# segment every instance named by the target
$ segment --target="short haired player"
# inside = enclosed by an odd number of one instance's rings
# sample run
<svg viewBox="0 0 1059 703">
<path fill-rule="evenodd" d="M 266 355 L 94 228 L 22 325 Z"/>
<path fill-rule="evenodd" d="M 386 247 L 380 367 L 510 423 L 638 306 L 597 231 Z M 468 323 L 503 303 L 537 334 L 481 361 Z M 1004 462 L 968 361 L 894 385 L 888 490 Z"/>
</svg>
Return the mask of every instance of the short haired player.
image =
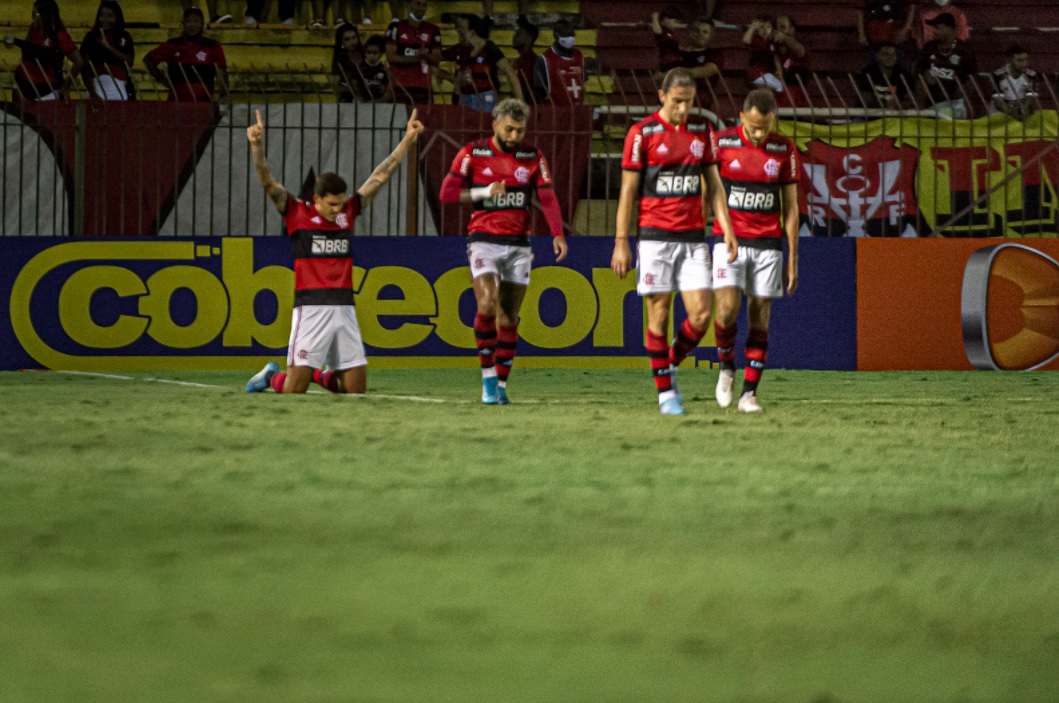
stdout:
<svg viewBox="0 0 1059 703">
<path fill-rule="evenodd" d="M 383 160 L 355 193 L 349 197 L 345 180 L 333 173 L 322 173 L 316 180 L 312 202 L 299 200 L 274 179 L 264 150 L 264 124 L 259 109 L 256 123 L 248 128 L 247 133 L 259 181 L 281 215 L 293 248 L 295 285 L 294 306 L 286 372 L 280 372 L 277 363 L 271 362 L 248 382 L 246 392 L 262 391 L 270 387 L 277 393 L 305 393 L 312 381 L 335 393 L 364 393 L 366 389 L 366 356 L 355 312 L 352 284 L 352 238 L 355 218 L 372 200 L 400 165 L 406 152 L 424 129 L 414 109 L 407 123 L 405 135 L 390 155 Z"/>
<path fill-rule="evenodd" d="M 742 392 L 737 405 L 739 412 L 761 412 L 756 393 L 766 363 L 771 302 L 785 293 L 794 294 L 798 281 L 798 237 L 799 219 L 797 186 L 800 170 L 798 151 L 792 140 L 772 133 L 776 110 L 776 100 L 770 89 L 755 89 L 745 98 L 739 126 L 715 132 L 711 139 L 711 160 L 720 165 L 720 175 L 727 197 L 727 206 L 739 245 L 738 257 L 727 264 L 716 258 L 712 269 L 716 305 L 715 334 L 721 368 L 716 391 L 717 402 L 724 408 L 732 404 L 735 372 L 734 351 L 738 317 L 744 292 L 747 299 L 748 333 L 745 352 L 747 361 Z M 783 238 L 789 247 L 786 268 L 783 261 Z M 721 234 L 716 224 L 713 234 Z M 715 253 L 723 246 L 717 243 Z"/>
<path fill-rule="evenodd" d="M 521 100 L 510 98 L 499 102 L 493 110 L 493 135 L 465 145 L 458 153 L 441 187 L 440 202 L 470 204 L 474 208 L 468 227 L 468 255 L 477 308 L 474 330 L 482 374 L 482 402 L 486 404 L 510 404 L 506 388 L 516 351 L 520 308 L 529 282 L 532 259 L 529 237 L 529 215 L 533 194 L 537 195 L 551 234 L 557 263 L 564 260 L 568 252 L 558 201 L 552 187 L 550 169 L 542 152 L 524 140 L 530 108 Z"/>
<path fill-rule="evenodd" d="M 632 256 L 628 240 L 628 228 L 635 200 L 639 202 L 638 237 L 638 293 L 646 299 L 648 321 L 646 347 L 658 395 L 660 412 L 664 415 L 684 415 L 681 395 L 676 384 L 676 368 L 703 339 L 711 314 L 711 290 L 710 255 L 705 232 L 706 213 L 712 203 L 717 228 L 724 232 L 724 250 L 714 254 L 733 262 L 738 250 L 728 215 L 717 166 L 709 161 L 710 124 L 687 119 L 696 97 L 696 80 L 686 69 L 676 67 L 666 73 L 660 92 L 661 109 L 632 126 L 625 140 L 612 269 L 621 279 L 632 269 Z M 687 315 L 671 346 L 667 337 L 671 305 L 676 291 L 680 291 Z"/>
</svg>

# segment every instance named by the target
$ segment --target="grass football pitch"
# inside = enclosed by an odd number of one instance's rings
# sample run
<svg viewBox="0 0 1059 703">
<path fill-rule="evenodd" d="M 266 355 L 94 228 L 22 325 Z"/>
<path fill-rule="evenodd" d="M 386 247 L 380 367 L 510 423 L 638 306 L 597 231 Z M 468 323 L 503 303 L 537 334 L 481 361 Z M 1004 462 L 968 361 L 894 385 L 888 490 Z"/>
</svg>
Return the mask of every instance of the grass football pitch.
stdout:
<svg viewBox="0 0 1059 703">
<path fill-rule="evenodd" d="M 648 371 L 515 369 L 509 407 L 481 407 L 475 370 L 370 371 L 369 397 L 246 395 L 243 373 L 116 373 L 113 377 L 46 372 L 0 373 L 0 699 L 6 703 L 67 702 L 621 702 L 713 701 L 790 703 L 1059 701 L 1059 374 L 766 372 L 760 394 L 766 413 L 745 417 L 713 403 L 714 371 L 682 371 L 687 416 L 659 417 Z"/>
</svg>

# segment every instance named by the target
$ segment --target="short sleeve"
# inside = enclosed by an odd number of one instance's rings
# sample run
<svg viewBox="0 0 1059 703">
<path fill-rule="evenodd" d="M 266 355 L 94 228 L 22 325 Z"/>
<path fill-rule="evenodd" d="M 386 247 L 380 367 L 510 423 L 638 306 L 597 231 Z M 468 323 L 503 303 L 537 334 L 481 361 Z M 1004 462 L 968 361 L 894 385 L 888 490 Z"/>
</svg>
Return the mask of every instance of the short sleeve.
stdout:
<svg viewBox="0 0 1059 703">
<path fill-rule="evenodd" d="M 715 157 L 715 153 L 712 147 L 714 130 L 712 126 L 707 122 L 707 131 L 705 137 L 705 142 L 701 161 L 703 166 L 709 166 L 717 163 L 718 159 Z"/>
<path fill-rule="evenodd" d="M 222 45 L 218 42 L 214 48 L 213 54 L 215 65 L 222 68 L 226 68 L 226 59 Z"/>
<path fill-rule="evenodd" d="M 167 63 L 173 58 L 172 44 L 164 43 L 157 46 L 148 53 L 145 58 L 149 58 L 156 63 Z"/>
<path fill-rule="evenodd" d="M 435 26 L 433 29 L 433 35 L 431 41 L 431 47 L 440 47 L 442 42 L 441 32 L 439 28 Z"/>
<path fill-rule="evenodd" d="M 348 199 L 345 205 L 344 209 L 351 222 L 359 215 L 362 210 L 362 203 L 361 198 L 358 192 L 354 192 Z"/>
<path fill-rule="evenodd" d="M 711 129 L 709 133 L 709 138 L 706 159 L 708 163 L 719 163 L 720 161 L 719 149 L 717 135 L 716 131 Z"/>
<path fill-rule="evenodd" d="M 58 48 L 65 57 L 77 50 L 77 46 L 76 45 L 66 30 L 59 30 L 57 37 Z"/>
<path fill-rule="evenodd" d="M 643 137 L 642 129 L 639 125 L 635 125 L 629 131 L 626 137 L 623 150 L 622 169 L 641 171 L 644 167 L 644 157 L 645 151 L 643 147 Z"/>
<path fill-rule="evenodd" d="M 385 32 L 385 39 L 388 44 L 396 44 L 397 38 L 397 21 L 392 21 Z"/>
<path fill-rule="evenodd" d="M 462 179 L 466 183 L 470 183 L 472 176 L 472 164 L 471 145 L 466 145 L 459 151 L 451 165 L 450 173 Z"/>
<path fill-rule="evenodd" d="M 487 59 L 489 63 L 496 65 L 505 58 L 504 54 L 495 43 L 489 42 L 486 47 L 487 55 Z"/>
<path fill-rule="evenodd" d="M 292 226 L 296 221 L 300 210 L 302 206 L 300 200 L 287 190 L 287 204 L 286 211 L 281 215 L 288 237 L 292 231 L 296 231 L 297 228 Z"/>
</svg>

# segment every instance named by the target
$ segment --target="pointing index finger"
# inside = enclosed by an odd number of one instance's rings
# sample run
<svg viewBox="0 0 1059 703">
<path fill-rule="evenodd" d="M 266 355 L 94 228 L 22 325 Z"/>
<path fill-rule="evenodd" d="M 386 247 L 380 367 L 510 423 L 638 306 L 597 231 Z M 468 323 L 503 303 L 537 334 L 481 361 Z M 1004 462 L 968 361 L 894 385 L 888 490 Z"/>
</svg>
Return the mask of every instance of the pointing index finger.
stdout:
<svg viewBox="0 0 1059 703">
<path fill-rule="evenodd" d="M 257 125 L 263 127 L 263 122 L 260 109 L 255 110 L 256 113 Z"/>
</svg>

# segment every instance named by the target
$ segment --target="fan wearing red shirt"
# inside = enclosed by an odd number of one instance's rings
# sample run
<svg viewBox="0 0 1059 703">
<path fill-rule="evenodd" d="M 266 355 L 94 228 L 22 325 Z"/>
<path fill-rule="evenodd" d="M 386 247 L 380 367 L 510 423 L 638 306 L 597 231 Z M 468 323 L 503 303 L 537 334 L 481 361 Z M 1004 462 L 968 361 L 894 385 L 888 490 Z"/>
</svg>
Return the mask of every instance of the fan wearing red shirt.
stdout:
<svg viewBox="0 0 1059 703">
<path fill-rule="evenodd" d="M 534 146 L 523 141 L 530 108 L 521 100 L 510 98 L 500 102 L 493 110 L 493 136 L 469 143 L 460 150 L 442 184 L 439 198 L 442 203 L 472 204 L 474 210 L 468 226 L 468 255 L 477 307 L 474 329 L 482 375 L 482 403 L 509 405 L 506 387 L 515 356 L 518 337 L 519 313 L 529 280 L 533 256 L 530 248 L 528 219 L 533 194 L 537 196 L 553 238 L 553 248 L 557 262 L 564 261 L 568 251 L 558 201 L 552 187 L 550 169 L 542 152 Z"/>
<path fill-rule="evenodd" d="M 382 161 L 352 197 L 348 197 L 346 181 L 334 173 L 322 173 L 316 180 L 312 203 L 298 200 L 273 178 L 264 150 L 264 124 L 259 109 L 256 124 L 248 126 L 247 134 L 258 179 L 281 215 L 293 248 L 295 289 L 291 331 L 286 372 L 281 372 L 276 362 L 270 362 L 247 383 L 246 392 L 259 392 L 271 387 L 276 393 L 305 393 L 312 381 L 335 393 L 364 393 L 366 389 L 366 356 L 355 312 L 352 284 L 352 238 L 355 218 L 368 205 L 397 169 L 408 149 L 424 130 L 414 109 L 407 123 L 405 136 L 391 154 Z"/>
<path fill-rule="evenodd" d="M 732 404 L 735 371 L 734 352 L 738 316 L 744 291 L 747 298 L 748 330 L 743 390 L 736 409 L 741 412 L 761 412 L 756 391 L 765 367 L 768 345 L 768 330 L 772 300 L 783 295 L 784 283 L 788 294 L 794 294 L 798 278 L 798 206 L 797 189 L 800 167 L 797 149 L 791 140 L 771 133 L 777 108 L 775 95 L 765 87 L 749 92 L 740 115 L 741 125 L 713 133 L 711 140 L 711 161 L 719 165 L 732 225 L 739 242 L 738 257 L 726 264 L 719 258 L 714 259 L 713 274 L 716 305 L 715 334 L 721 370 L 716 391 L 717 402 L 724 408 Z M 788 247 L 788 262 L 784 276 L 782 244 L 785 236 Z M 724 245 L 718 242 L 714 247 L 715 257 L 722 253 Z M 723 234 L 715 222 L 713 234 Z"/>
<path fill-rule="evenodd" d="M 441 51 L 441 31 L 437 25 L 425 21 L 428 0 L 409 0 L 409 15 L 407 19 L 392 21 L 386 32 L 386 56 L 394 86 L 395 97 L 398 101 L 413 104 L 429 103 L 431 99 L 431 70 L 439 64 Z"/>
<path fill-rule="evenodd" d="M 710 128 L 706 122 L 689 122 L 687 118 L 696 98 L 696 80 L 686 69 L 675 68 L 666 73 L 659 95 L 662 106 L 657 112 L 632 126 L 625 140 L 612 270 L 621 279 L 632 269 L 632 256 L 628 241 L 628 228 L 635 200 L 639 202 L 638 238 L 638 293 L 646 299 L 648 321 L 646 348 L 658 395 L 660 412 L 665 415 L 684 415 L 681 395 L 675 383 L 676 368 L 699 343 L 707 330 L 711 307 L 710 253 L 706 243 L 705 212 L 712 203 L 716 225 L 724 231 L 729 251 L 716 254 L 734 261 L 737 247 L 727 211 L 717 168 L 707 157 Z M 680 290 L 687 316 L 672 345 L 668 342 L 669 313 L 675 292 Z"/>
<path fill-rule="evenodd" d="M 183 34 L 156 47 L 144 57 L 144 65 L 155 80 L 170 87 L 169 101 L 211 101 L 218 83 L 222 93 L 227 94 L 226 60 L 221 43 L 203 36 L 204 16 L 200 9 L 192 6 L 183 12 Z M 158 66 L 162 63 L 166 64 L 167 72 L 163 73 Z"/>
<path fill-rule="evenodd" d="M 69 58 L 74 76 L 80 73 L 83 67 L 83 60 L 61 19 L 58 7 L 54 0 L 37 0 L 32 7 L 32 20 L 26 39 L 17 39 L 11 34 L 5 35 L 4 42 L 8 48 L 17 47 L 21 49 L 22 60 L 15 72 L 15 81 L 18 92 L 27 100 L 54 100 L 62 98 L 65 86 L 64 65 L 65 59 Z"/>
</svg>

